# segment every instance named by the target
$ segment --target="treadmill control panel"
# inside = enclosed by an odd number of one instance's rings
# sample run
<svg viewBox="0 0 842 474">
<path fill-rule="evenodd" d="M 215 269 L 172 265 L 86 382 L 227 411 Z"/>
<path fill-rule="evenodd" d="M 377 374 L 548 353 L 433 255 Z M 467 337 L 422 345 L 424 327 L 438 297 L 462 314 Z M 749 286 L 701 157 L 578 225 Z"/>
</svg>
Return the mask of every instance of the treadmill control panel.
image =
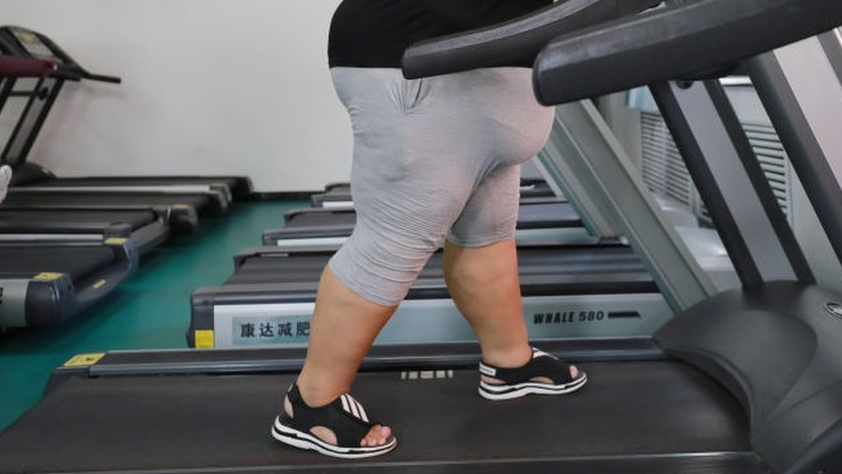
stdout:
<svg viewBox="0 0 842 474">
<path fill-rule="evenodd" d="M 37 34 L 25 29 L 16 27 L 12 27 L 10 30 L 18 42 L 33 58 L 45 60 L 49 60 L 53 62 L 62 63 L 62 59 L 56 56 L 53 52 L 41 39 Z"/>
</svg>

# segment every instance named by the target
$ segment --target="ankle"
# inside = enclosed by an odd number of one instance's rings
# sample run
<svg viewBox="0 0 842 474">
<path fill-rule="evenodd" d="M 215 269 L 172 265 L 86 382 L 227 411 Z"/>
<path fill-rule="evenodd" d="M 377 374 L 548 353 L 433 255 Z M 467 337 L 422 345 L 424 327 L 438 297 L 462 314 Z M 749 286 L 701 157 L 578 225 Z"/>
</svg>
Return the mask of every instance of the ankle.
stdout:
<svg viewBox="0 0 842 474">
<path fill-rule="evenodd" d="M 498 368 L 518 368 L 527 364 L 532 359 L 532 348 L 528 345 L 525 346 L 493 350 L 483 350 L 483 360 L 485 363 Z"/>
<path fill-rule="evenodd" d="M 349 391 L 333 387 L 327 387 L 321 384 L 309 383 L 300 379 L 296 382 L 301 398 L 305 405 L 311 408 L 318 408 L 330 404 L 343 394 Z"/>
</svg>

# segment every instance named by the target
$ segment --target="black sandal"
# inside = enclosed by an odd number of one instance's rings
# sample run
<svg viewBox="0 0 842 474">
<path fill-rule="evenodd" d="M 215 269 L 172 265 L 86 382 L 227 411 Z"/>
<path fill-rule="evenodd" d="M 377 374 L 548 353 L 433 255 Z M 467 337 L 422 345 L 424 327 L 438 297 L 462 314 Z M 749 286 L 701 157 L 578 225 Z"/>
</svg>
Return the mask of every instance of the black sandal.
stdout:
<svg viewBox="0 0 842 474">
<path fill-rule="evenodd" d="M 328 456 L 350 459 L 373 457 L 387 453 L 396 447 L 397 441 L 394 436 L 390 437 L 386 444 L 380 446 L 362 447 L 360 444 L 372 427 L 381 423 L 370 422 L 362 405 L 348 394 L 344 394 L 333 402 L 322 407 L 314 408 L 307 405 L 302 398 L 297 385 L 294 383 L 286 395 L 293 408 L 293 418 L 289 417 L 283 407 L 280 414 L 275 420 L 272 430 L 272 436 L 282 443 L 302 449 L 314 450 Z M 337 440 L 337 445 L 329 444 L 310 432 L 313 427 L 323 427 L 333 431 Z"/>
<path fill-rule="evenodd" d="M 587 373 L 580 371 L 577 378 L 573 379 L 570 374 L 570 365 L 547 353 L 533 347 L 533 354 L 531 360 L 521 367 L 512 369 L 495 367 L 480 361 L 479 369 L 481 374 L 490 377 L 500 380 L 504 383 L 497 384 L 480 381 L 479 394 L 483 397 L 490 400 L 508 400 L 522 397 L 530 394 L 559 395 L 573 392 L 583 387 L 588 382 Z M 532 380 L 541 377 L 551 379 L 553 383 L 536 382 Z"/>
</svg>

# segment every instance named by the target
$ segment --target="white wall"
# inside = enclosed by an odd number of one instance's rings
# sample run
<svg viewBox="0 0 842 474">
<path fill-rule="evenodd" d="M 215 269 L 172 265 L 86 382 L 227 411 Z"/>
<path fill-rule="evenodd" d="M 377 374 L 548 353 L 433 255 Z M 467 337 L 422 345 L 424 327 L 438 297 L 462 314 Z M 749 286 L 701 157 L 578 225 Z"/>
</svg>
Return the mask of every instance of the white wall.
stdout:
<svg viewBox="0 0 842 474">
<path fill-rule="evenodd" d="M 327 181 L 347 180 L 350 173 L 351 134 L 348 119 L 331 86 L 326 54 L 328 25 L 338 0 L 0 0 L 1 23 L 25 26 L 48 35 L 91 72 L 123 76 L 124 83 L 118 86 L 95 83 L 67 85 L 30 157 L 61 175 L 172 174 L 244 174 L 252 176 L 257 190 L 267 192 L 321 189 Z"/>
</svg>

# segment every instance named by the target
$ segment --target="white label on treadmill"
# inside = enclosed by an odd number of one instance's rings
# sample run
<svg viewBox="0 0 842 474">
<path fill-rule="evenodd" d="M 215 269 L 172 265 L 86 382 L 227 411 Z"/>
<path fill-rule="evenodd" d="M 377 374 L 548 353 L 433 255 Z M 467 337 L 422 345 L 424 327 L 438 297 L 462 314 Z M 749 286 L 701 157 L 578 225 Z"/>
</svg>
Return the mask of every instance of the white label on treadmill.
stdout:
<svg viewBox="0 0 842 474">
<path fill-rule="evenodd" d="M 18 279 L 8 280 L 0 279 L 0 327 L 22 327 L 26 325 L 25 312 L 26 299 L 29 281 Z"/>
<path fill-rule="evenodd" d="M 672 313 L 661 294 L 602 294 L 598 295 L 564 295 L 523 298 L 528 330 L 532 339 L 576 337 L 615 337 L 648 336 L 672 317 Z M 314 307 L 314 303 L 283 304 L 267 303 L 250 305 L 217 305 L 214 309 L 214 327 L 218 348 L 226 347 L 272 345 L 300 345 L 306 343 L 310 320 Z M 451 299 L 405 300 L 377 338 L 377 343 L 458 342 L 476 340 L 473 332 Z"/>
<path fill-rule="evenodd" d="M 312 313 L 314 308 L 314 303 L 284 305 L 283 310 L 278 311 L 276 306 L 274 311 L 255 311 L 255 307 L 223 306 L 215 308 L 214 315 L 216 321 L 228 319 L 231 325 L 227 327 L 231 331 L 227 338 L 224 333 L 216 334 L 219 340 L 230 340 L 233 346 L 257 346 L 279 344 L 287 345 L 292 344 L 306 344 L 309 338 Z M 222 326 L 215 324 L 218 329 L 226 326 L 224 322 Z"/>
</svg>

